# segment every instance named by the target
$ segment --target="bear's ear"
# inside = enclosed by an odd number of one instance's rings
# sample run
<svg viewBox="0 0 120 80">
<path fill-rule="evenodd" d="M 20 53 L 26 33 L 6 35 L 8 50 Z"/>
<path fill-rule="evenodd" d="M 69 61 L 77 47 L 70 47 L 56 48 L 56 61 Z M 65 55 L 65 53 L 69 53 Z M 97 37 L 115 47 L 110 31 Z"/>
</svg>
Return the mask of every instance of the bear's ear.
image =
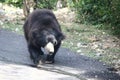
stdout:
<svg viewBox="0 0 120 80">
<path fill-rule="evenodd" d="M 59 41 L 63 40 L 67 37 L 62 33 L 59 33 L 58 38 Z"/>
</svg>

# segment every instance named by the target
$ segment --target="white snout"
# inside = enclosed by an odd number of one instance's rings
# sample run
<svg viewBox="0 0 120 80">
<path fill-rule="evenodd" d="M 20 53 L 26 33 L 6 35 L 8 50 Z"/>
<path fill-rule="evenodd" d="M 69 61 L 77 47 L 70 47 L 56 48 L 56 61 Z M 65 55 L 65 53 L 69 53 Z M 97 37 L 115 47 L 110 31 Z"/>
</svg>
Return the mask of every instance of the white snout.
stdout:
<svg viewBox="0 0 120 80">
<path fill-rule="evenodd" d="M 47 50 L 48 52 L 52 52 L 53 54 L 54 51 L 54 47 L 53 43 L 49 42 L 50 43 L 46 43 L 48 44 L 44 47 L 46 51 Z"/>
</svg>

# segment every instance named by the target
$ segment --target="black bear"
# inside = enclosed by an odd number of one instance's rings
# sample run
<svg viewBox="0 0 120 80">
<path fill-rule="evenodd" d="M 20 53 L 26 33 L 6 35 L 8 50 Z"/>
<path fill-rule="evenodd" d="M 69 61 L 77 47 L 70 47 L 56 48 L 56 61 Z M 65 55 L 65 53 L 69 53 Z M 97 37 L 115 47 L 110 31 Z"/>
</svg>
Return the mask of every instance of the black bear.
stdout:
<svg viewBox="0 0 120 80">
<path fill-rule="evenodd" d="M 30 52 L 30 57 L 36 65 L 39 64 L 40 59 L 41 61 L 41 56 L 45 54 L 44 53 L 41 48 L 47 48 L 45 47 L 49 48 L 48 51 L 49 49 L 49 54 L 47 54 L 46 61 L 44 62 L 49 63 L 54 63 L 54 59 L 55 55 L 59 48 L 61 44 L 61 42 L 65 37 L 62 32 L 61 29 L 61 28 L 55 16 L 51 10 L 45 9 L 39 9 L 34 11 L 28 16 L 28 17 L 25 22 L 23 27 L 24 31 L 24 34 L 27 42 L 28 48 L 29 54 Z"/>
</svg>

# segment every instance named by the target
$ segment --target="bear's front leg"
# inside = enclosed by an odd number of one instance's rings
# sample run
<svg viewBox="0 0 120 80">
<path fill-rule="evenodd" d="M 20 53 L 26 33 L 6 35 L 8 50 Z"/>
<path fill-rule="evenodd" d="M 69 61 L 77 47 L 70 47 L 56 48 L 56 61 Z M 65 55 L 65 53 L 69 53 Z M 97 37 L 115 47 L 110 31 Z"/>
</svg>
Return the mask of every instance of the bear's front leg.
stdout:
<svg viewBox="0 0 120 80">
<path fill-rule="evenodd" d="M 43 54 L 42 50 L 35 47 L 36 46 L 29 45 L 28 47 L 30 55 L 30 57 L 33 61 L 35 65 L 41 64 L 41 62 Z"/>
<path fill-rule="evenodd" d="M 54 58 L 61 44 L 62 43 L 58 43 L 55 47 L 54 45 L 54 52 L 53 53 L 49 52 L 49 54 L 47 56 L 45 63 L 50 64 L 54 63 Z"/>
</svg>

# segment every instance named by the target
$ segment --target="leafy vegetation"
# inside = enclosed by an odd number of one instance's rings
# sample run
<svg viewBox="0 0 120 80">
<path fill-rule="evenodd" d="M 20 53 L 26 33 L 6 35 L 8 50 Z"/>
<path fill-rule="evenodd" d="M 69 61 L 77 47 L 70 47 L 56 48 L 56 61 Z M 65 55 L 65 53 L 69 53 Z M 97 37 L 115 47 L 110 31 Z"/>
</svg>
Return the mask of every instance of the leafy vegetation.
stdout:
<svg viewBox="0 0 120 80">
<path fill-rule="evenodd" d="M 113 32 L 113 34 L 120 34 L 120 22 L 119 24 L 120 20 L 120 14 L 119 16 L 120 12 L 120 6 L 119 8 L 120 4 L 120 0 L 79 0 L 79 1 L 75 3 L 75 7 L 77 14 L 77 21 L 81 23 L 87 23 L 98 24 L 96 25 L 101 24 L 108 24 L 112 26 L 113 27 L 108 28 L 111 29 Z"/>
<path fill-rule="evenodd" d="M 38 6 L 37 4 L 38 8 L 42 8 L 53 9 L 55 8 L 57 1 L 58 0 L 38 0 Z"/>
<path fill-rule="evenodd" d="M 81 20 L 82 22 L 82 19 L 85 21 L 95 23 L 107 23 L 118 24 L 118 21 L 120 18 L 119 14 L 120 12 L 119 4 L 120 6 L 120 0 L 78 0 L 80 1 L 76 3 L 75 7 L 77 11 L 79 16 L 77 17 L 81 16 L 80 18 L 82 18 Z"/>
<path fill-rule="evenodd" d="M 38 2 L 37 7 L 39 8 L 43 8 L 54 9 L 54 8 L 56 5 L 57 0 L 37 0 L 37 4 Z M 5 2 L 3 3 L 11 4 L 17 7 L 22 7 L 23 0 L 1 0 L 0 2 Z M 30 5 L 32 1 L 33 2 L 36 0 L 29 0 L 26 2 L 30 2 Z"/>
<path fill-rule="evenodd" d="M 22 1 L 24 0 L 0 0 L 0 2 L 3 2 L 8 4 L 12 4 L 14 6 L 18 7 L 22 7 Z"/>
</svg>

